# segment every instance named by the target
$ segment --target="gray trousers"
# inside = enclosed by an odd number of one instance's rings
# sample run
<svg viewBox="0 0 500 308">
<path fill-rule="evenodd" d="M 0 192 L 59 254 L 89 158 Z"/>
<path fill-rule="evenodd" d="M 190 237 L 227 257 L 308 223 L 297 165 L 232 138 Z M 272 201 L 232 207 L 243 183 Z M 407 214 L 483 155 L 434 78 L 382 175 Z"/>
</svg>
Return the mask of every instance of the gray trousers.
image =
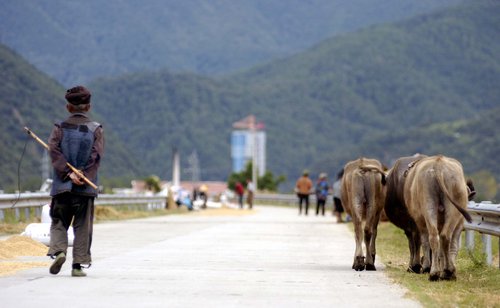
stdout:
<svg viewBox="0 0 500 308">
<path fill-rule="evenodd" d="M 92 241 L 94 210 L 94 197 L 76 195 L 69 193 L 64 193 L 53 197 L 50 210 L 50 214 L 52 221 L 50 231 L 50 245 L 48 255 L 53 256 L 59 252 L 63 252 L 67 254 L 68 242 L 67 230 L 72 224 L 74 233 L 73 250 L 73 259 L 72 263 L 87 264 L 91 265 L 91 254 L 90 250 Z"/>
</svg>

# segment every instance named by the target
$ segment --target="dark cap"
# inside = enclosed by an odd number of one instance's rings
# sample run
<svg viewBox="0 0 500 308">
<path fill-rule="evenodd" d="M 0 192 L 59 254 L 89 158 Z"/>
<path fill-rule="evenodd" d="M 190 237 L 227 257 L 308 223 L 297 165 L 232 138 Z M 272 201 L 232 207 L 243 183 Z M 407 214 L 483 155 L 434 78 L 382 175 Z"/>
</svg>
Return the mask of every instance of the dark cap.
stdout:
<svg viewBox="0 0 500 308">
<path fill-rule="evenodd" d="M 76 86 L 66 91 L 65 100 L 66 98 L 67 102 L 73 105 L 87 104 L 90 103 L 91 94 L 89 90 L 83 86 Z"/>
</svg>

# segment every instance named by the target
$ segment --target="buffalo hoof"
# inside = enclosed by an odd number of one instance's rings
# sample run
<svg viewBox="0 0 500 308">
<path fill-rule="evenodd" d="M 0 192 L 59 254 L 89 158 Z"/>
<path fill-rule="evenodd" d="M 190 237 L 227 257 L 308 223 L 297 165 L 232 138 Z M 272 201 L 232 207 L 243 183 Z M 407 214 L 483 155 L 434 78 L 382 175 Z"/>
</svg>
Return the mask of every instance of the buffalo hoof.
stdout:
<svg viewBox="0 0 500 308">
<path fill-rule="evenodd" d="M 440 279 L 440 275 L 439 272 L 435 272 L 437 273 L 433 273 L 429 275 L 429 281 L 438 281 Z"/>
<path fill-rule="evenodd" d="M 376 266 L 375 268 L 374 264 L 366 264 L 365 268 L 366 268 L 367 271 L 376 271 Z"/>
<path fill-rule="evenodd" d="M 427 267 L 423 268 L 422 269 L 422 273 L 430 273 L 430 267 L 427 268 Z"/>
<path fill-rule="evenodd" d="M 422 270 L 422 266 L 419 264 L 415 264 L 417 265 L 410 266 L 407 270 L 408 272 L 413 273 L 420 274 Z"/>
<path fill-rule="evenodd" d="M 450 271 L 448 270 L 444 270 L 441 274 L 440 279 L 445 280 L 452 280 L 452 281 L 456 280 L 456 277 L 455 272 Z"/>
<path fill-rule="evenodd" d="M 354 262 L 352 268 L 357 271 L 362 271 L 366 268 L 365 267 L 364 257 L 360 256 L 356 257 L 355 256 Z"/>
</svg>

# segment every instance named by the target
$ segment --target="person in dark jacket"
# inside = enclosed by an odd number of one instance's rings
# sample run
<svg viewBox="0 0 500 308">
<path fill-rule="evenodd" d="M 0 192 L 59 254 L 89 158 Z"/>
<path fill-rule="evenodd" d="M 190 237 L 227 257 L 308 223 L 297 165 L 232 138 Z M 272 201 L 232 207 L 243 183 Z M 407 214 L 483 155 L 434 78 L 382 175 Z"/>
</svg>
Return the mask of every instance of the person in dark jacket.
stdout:
<svg viewBox="0 0 500 308">
<path fill-rule="evenodd" d="M 238 181 L 235 185 L 235 191 L 238 196 L 238 200 L 239 208 L 242 209 L 243 209 L 243 199 L 245 190 L 241 182 Z"/>
<path fill-rule="evenodd" d="M 72 270 L 71 275 L 77 277 L 83 277 L 87 275 L 82 269 L 82 265 L 91 266 L 91 249 L 93 227 L 94 207 L 94 198 L 98 196 L 98 191 L 89 185 L 76 173 L 72 172 L 67 163 L 79 170 L 82 174 L 94 184 L 98 185 L 98 178 L 97 174 L 103 154 L 104 144 L 103 129 L 99 123 L 91 121 L 87 114 L 91 107 L 91 92 L 81 85 L 67 90 L 65 97 L 67 102 L 66 108 L 70 115 L 67 119 L 60 123 L 56 123 L 49 138 L 49 151 L 54 171 L 53 185 L 50 193 L 52 197 L 50 212 L 52 220 L 50 230 L 50 243 L 48 253 L 54 260 L 49 270 L 51 274 L 58 274 L 66 260 L 68 244 L 67 231 L 72 223 L 74 232 Z"/>
<path fill-rule="evenodd" d="M 317 182 L 316 187 L 316 196 L 317 200 L 316 209 L 316 215 L 317 215 L 321 212 L 321 213 L 324 217 L 325 214 L 325 206 L 326 202 L 329 192 L 330 189 L 329 184 L 327 181 L 327 174 L 325 173 L 321 173 Z"/>
<path fill-rule="evenodd" d="M 344 210 L 341 200 L 341 193 L 342 179 L 344 172 L 343 168 L 337 175 L 337 177 L 333 185 L 333 194 L 334 210 L 333 212 L 337 219 L 338 224 L 343 222 L 342 218 L 342 214 Z M 346 220 L 350 219 L 346 216 Z"/>
</svg>

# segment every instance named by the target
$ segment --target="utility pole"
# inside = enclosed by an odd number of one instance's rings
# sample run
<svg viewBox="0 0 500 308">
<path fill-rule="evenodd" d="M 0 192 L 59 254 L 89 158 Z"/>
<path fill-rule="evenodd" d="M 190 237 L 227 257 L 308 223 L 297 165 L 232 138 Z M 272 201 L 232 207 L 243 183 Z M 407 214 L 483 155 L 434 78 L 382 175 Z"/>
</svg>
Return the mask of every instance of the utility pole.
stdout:
<svg viewBox="0 0 500 308">
<path fill-rule="evenodd" d="M 255 116 L 251 115 L 250 120 L 249 126 L 251 134 L 252 142 L 252 181 L 254 185 L 255 189 L 257 189 L 257 184 L 258 179 L 257 174 L 257 138 L 256 129 Z"/>
<path fill-rule="evenodd" d="M 178 149 L 175 146 L 173 149 L 172 168 L 172 185 L 175 186 L 180 186 L 180 158 Z"/>
</svg>

